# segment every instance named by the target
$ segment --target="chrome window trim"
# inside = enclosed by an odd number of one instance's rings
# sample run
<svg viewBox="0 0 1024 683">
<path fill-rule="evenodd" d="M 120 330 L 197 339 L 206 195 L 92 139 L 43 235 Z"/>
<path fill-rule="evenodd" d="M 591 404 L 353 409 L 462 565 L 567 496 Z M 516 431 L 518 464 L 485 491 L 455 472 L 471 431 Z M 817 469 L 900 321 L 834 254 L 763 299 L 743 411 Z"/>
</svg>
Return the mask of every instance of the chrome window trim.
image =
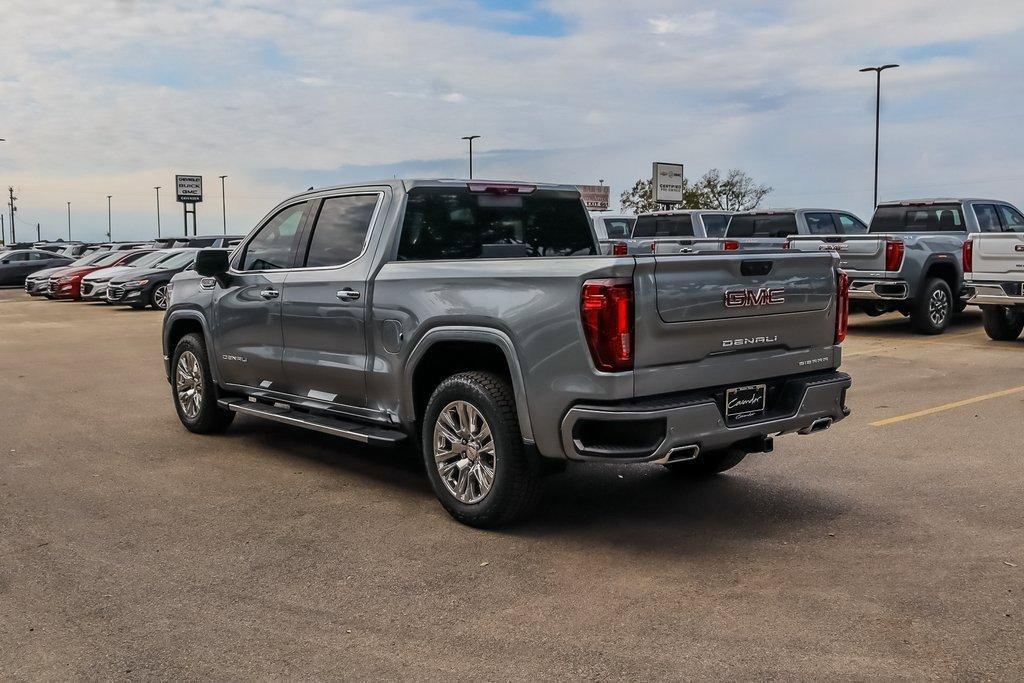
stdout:
<svg viewBox="0 0 1024 683">
<path fill-rule="evenodd" d="M 301 203 L 308 203 L 317 201 L 324 202 L 329 199 L 354 196 L 368 196 L 377 195 L 377 201 L 369 223 L 361 250 L 353 259 L 341 264 L 327 266 L 307 267 L 296 267 L 280 269 L 262 270 L 236 270 L 233 266 L 229 267 L 228 273 L 236 275 L 262 273 L 314 272 L 339 269 L 347 266 L 359 260 L 365 255 L 379 215 L 385 193 L 382 189 L 378 191 L 365 191 L 310 198 L 302 200 L 293 204 L 283 207 L 281 211 Z M 310 242 L 315 231 L 316 221 L 319 217 L 319 213 L 314 219 L 311 232 L 309 234 Z M 235 248 L 237 250 L 247 248 L 250 240 L 246 240 Z M 281 212 L 279 211 L 274 213 L 270 220 Z M 268 223 L 264 223 L 260 228 L 264 227 Z M 229 259 L 234 257 L 233 251 Z M 308 250 L 309 241 L 306 245 Z"/>
</svg>

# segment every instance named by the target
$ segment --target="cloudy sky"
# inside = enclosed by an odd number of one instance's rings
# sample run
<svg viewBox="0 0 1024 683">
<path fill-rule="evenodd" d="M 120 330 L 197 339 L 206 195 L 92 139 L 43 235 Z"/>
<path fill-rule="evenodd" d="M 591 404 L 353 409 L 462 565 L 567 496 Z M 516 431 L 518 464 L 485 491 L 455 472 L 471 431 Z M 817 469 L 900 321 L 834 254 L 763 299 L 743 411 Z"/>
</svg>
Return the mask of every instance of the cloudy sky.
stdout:
<svg viewBox="0 0 1024 683">
<path fill-rule="evenodd" d="M 875 77 L 856 71 L 861 66 L 897 61 L 902 67 L 884 74 L 880 198 L 969 194 L 1001 197 L 1024 205 L 1024 5 L 1018 0 L 809 0 L 688 2 L 684 0 L 425 0 L 290 2 L 228 0 L 175 2 L 3 0 L 0 26 L 0 183 L 19 194 L 18 235 L 26 238 L 39 221 L 44 238 L 66 234 L 66 201 L 71 201 L 74 237 L 98 240 L 106 229 L 106 195 L 112 195 L 114 239 L 149 237 L 156 232 L 155 185 L 161 185 L 164 233 L 180 234 L 182 217 L 170 190 L 175 172 L 204 175 L 207 200 L 198 210 L 201 234 L 221 229 L 219 175 L 227 174 L 228 231 L 245 233 L 279 199 L 310 186 L 388 177 L 463 177 L 467 174 L 464 134 L 477 134 L 476 176 L 584 183 L 606 180 L 615 194 L 649 172 L 651 160 L 683 162 L 691 179 L 712 167 L 738 167 L 775 188 L 767 204 L 829 206 L 870 216 Z"/>
</svg>

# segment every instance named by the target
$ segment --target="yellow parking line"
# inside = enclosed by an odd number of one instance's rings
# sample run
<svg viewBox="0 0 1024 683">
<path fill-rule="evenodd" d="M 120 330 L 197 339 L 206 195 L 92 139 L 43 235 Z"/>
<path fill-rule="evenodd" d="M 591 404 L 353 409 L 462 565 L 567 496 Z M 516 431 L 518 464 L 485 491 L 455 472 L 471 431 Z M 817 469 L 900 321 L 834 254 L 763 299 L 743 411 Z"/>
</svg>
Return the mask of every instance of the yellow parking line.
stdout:
<svg viewBox="0 0 1024 683">
<path fill-rule="evenodd" d="M 1013 388 L 937 406 L 923 410 L 870 423 L 870 425 L 875 427 L 884 426 L 903 421 L 925 416 L 979 402 L 987 400 L 1024 392 L 1024 386 Z"/>
</svg>

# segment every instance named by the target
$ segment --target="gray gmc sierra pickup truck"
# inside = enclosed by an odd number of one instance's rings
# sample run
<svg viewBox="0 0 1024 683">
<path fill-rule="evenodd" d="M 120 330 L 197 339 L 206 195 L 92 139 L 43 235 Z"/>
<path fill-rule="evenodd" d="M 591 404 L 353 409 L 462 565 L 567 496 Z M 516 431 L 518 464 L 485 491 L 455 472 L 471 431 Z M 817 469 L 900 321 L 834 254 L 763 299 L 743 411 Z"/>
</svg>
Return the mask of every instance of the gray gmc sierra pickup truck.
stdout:
<svg viewBox="0 0 1024 683">
<path fill-rule="evenodd" d="M 201 434 L 224 430 L 238 412 L 372 444 L 411 442 L 420 448 L 433 489 L 452 517 L 475 526 L 497 526 L 524 515 L 536 500 L 542 475 L 567 461 L 658 462 L 677 472 L 704 475 L 725 471 L 751 452 L 767 452 L 776 434 L 821 431 L 848 414 L 845 400 L 851 378 L 837 371 L 845 329 L 847 281 L 832 253 L 776 252 L 756 255 L 725 252 L 643 257 L 601 255 L 584 206 L 575 187 L 480 181 L 395 181 L 314 190 L 293 197 L 274 208 L 230 255 L 224 251 L 200 251 L 194 270 L 174 277 L 163 328 L 165 366 L 177 415 L 187 429 Z"/>
</svg>

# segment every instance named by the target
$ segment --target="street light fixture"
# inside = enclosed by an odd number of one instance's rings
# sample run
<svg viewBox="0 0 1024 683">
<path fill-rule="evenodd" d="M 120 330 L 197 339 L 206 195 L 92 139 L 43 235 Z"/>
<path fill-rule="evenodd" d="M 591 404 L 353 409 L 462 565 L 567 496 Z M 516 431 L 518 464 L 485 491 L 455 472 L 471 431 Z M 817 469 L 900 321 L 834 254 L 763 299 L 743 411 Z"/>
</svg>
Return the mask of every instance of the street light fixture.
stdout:
<svg viewBox="0 0 1024 683">
<path fill-rule="evenodd" d="M 159 191 L 161 188 L 161 186 L 153 186 L 156 192 L 157 232 L 157 238 L 159 239 L 161 236 L 160 209 L 159 196 Z"/>
<path fill-rule="evenodd" d="M 225 186 L 225 180 L 228 175 L 220 175 L 219 177 L 221 181 L 222 187 L 222 210 L 223 230 L 223 234 L 226 235 L 226 209 Z"/>
<path fill-rule="evenodd" d="M 108 242 L 112 242 L 111 231 L 111 195 L 107 195 L 108 203 L 108 229 L 107 234 Z"/>
<path fill-rule="evenodd" d="M 874 181 L 874 207 L 878 206 L 878 176 L 879 154 L 879 135 L 880 113 L 880 80 L 882 71 L 889 69 L 897 68 L 899 64 L 885 64 L 885 65 L 874 67 L 866 67 L 859 70 L 861 72 L 876 72 L 876 119 L 875 142 Z"/>
<path fill-rule="evenodd" d="M 470 135 L 468 136 L 463 136 L 461 139 L 468 141 L 469 145 L 469 179 L 473 179 L 473 140 L 477 139 L 481 137 L 480 135 Z"/>
</svg>

